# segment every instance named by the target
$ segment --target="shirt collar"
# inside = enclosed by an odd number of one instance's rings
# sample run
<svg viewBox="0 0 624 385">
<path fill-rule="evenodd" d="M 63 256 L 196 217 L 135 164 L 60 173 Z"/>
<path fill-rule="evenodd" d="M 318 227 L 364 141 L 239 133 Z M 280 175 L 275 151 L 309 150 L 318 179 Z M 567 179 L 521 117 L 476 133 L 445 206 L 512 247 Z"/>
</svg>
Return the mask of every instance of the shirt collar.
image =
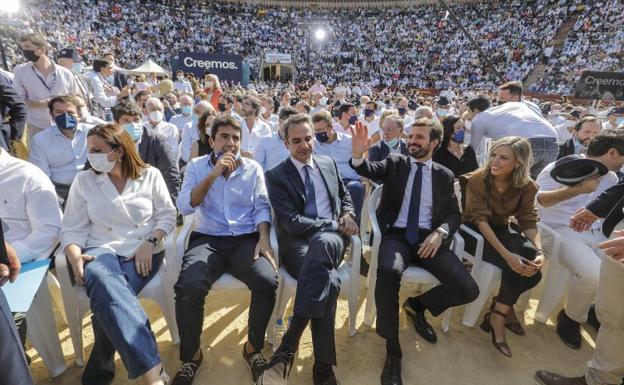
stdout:
<svg viewBox="0 0 624 385">
<path fill-rule="evenodd" d="M 410 160 L 410 164 L 422 163 L 427 168 L 430 170 L 432 169 L 432 165 L 433 163 L 432 158 L 429 158 L 427 161 L 423 162 L 418 162 L 414 157 L 410 156 L 409 155 Z"/>
<path fill-rule="evenodd" d="M 306 164 L 303 163 L 290 156 L 290 159 L 291 161 L 295 166 L 299 172 L 300 173 L 305 166 L 309 166 L 313 169 L 315 169 L 315 166 L 313 161 L 313 157 L 311 156 Z"/>
<path fill-rule="evenodd" d="M 55 135 L 64 137 L 65 138 L 69 139 L 73 139 L 66 136 L 61 132 L 61 131 L 56 124 L 52 126 L 55 130 Z M 81 132 L 83 131 L 83 127 L 82 123 L 78 123 L 74 131 L 77 132 Z"/>
</svg>

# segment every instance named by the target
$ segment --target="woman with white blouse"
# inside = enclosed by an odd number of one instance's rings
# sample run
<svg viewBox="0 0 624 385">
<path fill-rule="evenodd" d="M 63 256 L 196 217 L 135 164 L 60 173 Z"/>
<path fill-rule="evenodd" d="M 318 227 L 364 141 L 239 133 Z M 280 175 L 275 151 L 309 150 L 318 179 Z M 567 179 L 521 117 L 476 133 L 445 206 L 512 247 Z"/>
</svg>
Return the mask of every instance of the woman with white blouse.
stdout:
<svg viewBox="0 0 624 385">
<path fill-rule="evenodd" d="M 164 384 L 168 381 L 148 319 L 136 296 L 157 272 L 163 260 L 165 248 L 163 238 L 175 228 L 176 212 L 161 173 L 141 160 L 131 136 L 118 125 L 100 125 L 91 129 L 87 137 L 88 159 L 92 169 L 78 173 L 71 187 L 61 230 L 61 241 L 77 283 L 85 286 L 90 300 L 95 338 L 94 346 L 82 379 L 83 384 L 110 383 L 114 376 L 114 352 L 118 351 L 131 379 L 142 377 L 148 385 Z"/>
</svg>

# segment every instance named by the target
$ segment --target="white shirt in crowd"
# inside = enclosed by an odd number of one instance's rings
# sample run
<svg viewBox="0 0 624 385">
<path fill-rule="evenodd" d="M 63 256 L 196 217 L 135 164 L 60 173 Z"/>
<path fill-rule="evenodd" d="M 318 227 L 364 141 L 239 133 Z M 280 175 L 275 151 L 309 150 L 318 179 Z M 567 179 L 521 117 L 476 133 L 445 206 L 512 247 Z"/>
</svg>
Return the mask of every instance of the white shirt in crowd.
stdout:
<svg viewBox="0 0 624 385">
<path fill-rule="evenodd" d="M 420 200 L 419 223 L 419 228 L 422 229 L 432 230 L 433 197 L 432 184 L 432 169 L 433 161 L 430 159 L 423 163 L 422 170 L 422 179 Z M 392 227 L 403 228 L 407 228 L 409 209 L 411 201 L 411 194 L 417 168 L 417 161 L 414 157 L 409 157 L 411 166 L 401 207 L 398 216 Z M 363 163 L 364 158 L 357 159 L 352 158 L 352 163 L 355 168 Z"/>
<path fill-rule="evenodd" d="M 304 186 L 305 186 L 306 171 L 303 169 L 306 165 L 312 168 L 308 170 L 314 188 L 315 194 L 317 212 L 319 218 L 333 219 L 333 216 L 328 192 L 325 183 L 318 167 L 314 162 L 312 157 L 310 157 L 308 163 L 305 164 L 295 159 L 291 155 L 290 159 L 298 171 Z"/>
<path fill-rule="evenodd" d="M 0 147 L 0 217 L 6 229 L 4 233 L 5 240 L 15 249 L 21 262 L 25 263 L 40 258 L 46 258 L 50 255 L 43 255 L 56 244 L 61 226 L 62 215 L 60 210 L 56 193 L 53 185 L 47 176 L 37 167 L 23 160 L 13 157 Z"/>
<path fill-rule="evenodd" d="M 473 118 L 471 126 L 471 137 L 470 144 L 477 153 L 482 138 L 487 137 L 495 140 L 508 136 L 517 136 L 525 138 L 550 137 L 557 138 L 557 133 L 552 124 L 541 116 L 537 114 L 525 102 L 508 102 L 498 106 L 489 108 L 485 111 L 479 113 Z"/>
<path fill-rule="evenodd" d="M 349 126 L 346 130 L 338 120 L 337 122 L 333 123 L 332 128 L 333 126 L 333 130 L 344 135 L 348 135 L 350 137 L 351 135 L 351 131 L 350 133 L 349 127 L 352 127 L 353 129 L 353 126 Z"/>
<path fill-rule="evenodd" d="M 192 87 L 190 82 L 186 79 L 182 81 L 177 80 L 173 83 L 174 89 L 179 91 L 183 93 L 193 93 Z"/>
<path fill-rule="evenodd" d="M 190 123 L 185 125 L 182 132 L 181 136 L 180 149 L 180 157 L 183 161 L 188 163 L 190 160 L 192 149 L 193 144 L 199 140 L 199 133 L 196 124 Z"/>
<path fill-rule="evenodd" d="M 160 229 L 167 234 L 174 230 L 176 222 L 176 211 L 171 199 L 164 180 L 159 170 L 149 166 L 137 180 L 128 179 L 123 192 L 119 193 L 107 174 L 103 173 L 97 174 L 92 170 L 83 171 L 76 176 L 69 193 L 61 229 L 61 246 L 63 250 L 67 245 L 74 244 L 82 248 L 102 247 L 109 248 L 121 256 L 132 257 L 141 243 L 150 238 L 154 229 Z M 153 253 L 157 253 L 165 249 L 162 240 Z"/>
<path fill-rule="evenodd" d="M 93 92 L 94 99 L 101 108 L 111 108 L 115 106 L 118 101 L 117 96 L 112 94 L 113 86 L 109 81 L 100 74 L 94 71 L 92 71 L 84 75 L 89 79 Z M 107 89 L 109 90 L 107 93 Z"/>
<path fill-rule="evenodd" d="M 371 122 L 367 121 L 363 118 L 359 119 L 361 123 L 362 123 L 368 127 L 368 137 L 370 138 L 376 133 L 381 130 L 380 129 L 380 119 L 379 117 L 375 117 Z"/>
<path fill-rule="evenodd" d="M 34 135 L 31 146 L 29 161 L 38 167 L 55 183 L 70 185 L 78 172 L 82 171 L 87 160 L 87 135 L 90 129 L 79 123 L 74 131 L 74 138 L 71 139 L 64 135 L 56 125 Z"/>
<path fill-rule="evenodd" d="M 596 198 L 603 192 L 618 182 L 618 177 L 613 171 L 609 171 L 606 175 L 602 176 L 599 184 L 594 192 L 587 194 L 581 194 L 549 207 L 543 207 L 537 200 L 538 213 L 541 221 L 550 226 L 560 226 L 569 227 L 571 217 L 575 214 L 578 209 L 584 207 Z M 539 187 L 538 195 L 541 192 L 560 190 L 566 186 L 555 181 L 550 174 L 556 163 L 554 162 L 548 165 L 541 171 L 536 180 Z M 599 220 L 592 225 L 593 230 L 599 230 L 603 222 Z"/>
<path fill-rule="evenodd" d="M 241 141 L 241 145 L 240 147 L 241 151 L 248 151 L 253 153 L 255 148 L 259 142 L 261 138 L 271 136 L 272 132 L 271 127 L 267 123 L 257 117 L 251 130 L 249 128 L 245 119 L 241 117 L 240 121 L 242 126 Z"/>
<path fill-rule="evenodd" d="M 26 101 L 37 101 L 51 98 L 56 96 L 71 95 L 76 95 L 80 92 L 72 72 L 61 66 L 53 63 L 54 70 L 46 77 L 36 68 L 32 62 L 28 62 L 15 67 L 13 84 L 17 93 Z M 27 106 L 27 124 L 43 129 L 54 125 L 48 110 L 47 106 L 34 108 Z"/>
<path fill-rule="evenodd" d="M 186 116 L 183 114 L 177 114 L 173 116 L 172 116 L 168 123 L 170 123 L 174 125 L 178 128 L 179 137 L 182 138 L 182 134 L 186 126 L 192 126 L 193 119 L 192 118 L 193 115 Z"/>
<path fill-rule="evenodd" d="M 165 121 L 161 121 L 155 125 L 148 121 L 144 124 L 148 129 L 154 131 L 165 139 L 167 143 L 175 154 L 175 160 L 179 159 L 180 154 L 179 143 L 179 137 L 178 128 L 174 125 Z"/>
<path fill-rule="evenodd" d="M 275 132 L 270 136 L 261 138 L 254 152 L 254 158 L 262 167 L 265 172 L 271 169 L 289 157 L 289 152 L 285 145 L 283 140 L 279 136 L 277 132 Z"/>
</svg>

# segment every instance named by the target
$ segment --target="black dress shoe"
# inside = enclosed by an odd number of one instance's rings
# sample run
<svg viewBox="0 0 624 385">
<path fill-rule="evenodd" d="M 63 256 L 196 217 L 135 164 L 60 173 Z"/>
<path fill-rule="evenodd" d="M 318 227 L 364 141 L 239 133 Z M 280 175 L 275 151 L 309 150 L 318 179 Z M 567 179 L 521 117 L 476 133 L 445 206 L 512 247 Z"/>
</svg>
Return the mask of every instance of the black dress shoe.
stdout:
<svg viewBox="0 0 624 385">
<path fill-rule="evenodd" d="M 424 313 L 424 311 L 417 311 L 411 307 L 408 300 L 404 303 L 403 307 L 408 317 L 411 319 L 418 334 L 424 338 L 427 341 L 431 343 L 437 343 L 437 336 L 432 326 L 428 323 Z"/>
<path fill-rule="evenodd" d="M 402 385 L 401 366 L 401 358 L 387 354 L 383 370 L 381 377 L 381 385 Z"/>
<path fill-rule="evenodd" d="M 597 330 L 599 330 L 601 324 L 597 318 L 596 312 L 595 309 L 595 304 L 592 304 L 589 309 L 588 316 L 587 324 L 591 325 L 593 327 Z"/>
<path fill-rule="evenodd" d="M 580 324 L 577 322 L 571 319 L 566 315 L 564 310 L 562 309 L 559 313 L 557 317 L 557 322 L 556 331 L 561 340 L 569 347 L 578 350 L 581 346 L 581 341 Z"/>
</svg>

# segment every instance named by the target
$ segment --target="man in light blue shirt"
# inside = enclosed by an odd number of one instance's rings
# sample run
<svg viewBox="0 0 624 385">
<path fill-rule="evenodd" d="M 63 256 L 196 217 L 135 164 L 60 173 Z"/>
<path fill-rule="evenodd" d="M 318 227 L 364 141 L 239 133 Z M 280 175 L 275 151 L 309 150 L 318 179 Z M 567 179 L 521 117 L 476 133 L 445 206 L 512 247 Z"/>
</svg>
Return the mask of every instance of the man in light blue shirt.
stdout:
<svg viewBox="0 0 624 385">
<path fill-rule="evenodd" d="M 316 143 L 314 147 L 314 154 L 328 156 L 334 160 L 338 168 L 341 177 L 352 199 L 356 215 L 356 223 L 359 225 L 365 193 L 365 188 L 361 181 L 360 176 L 350 167 L 349 162 L 351 158 L 351 136 L 336 131 L 333 127 L 333 121 L 330 113 L 326 111 L 321 111 L 313 116 L 312 120 L 314 127 Z"/>
<path fill-rule="evenodd" d="M 171 385 L 191 384 L 203 360 L 200 344 L 204 314 L 203 310 L 205 298 L 212 286 L 224 273 L 228 273 L 247 285 L 251 292 L 248 328 L 248 340 L 243 349 L 243 357 L 250 369 L 254 384 L 267 362 L 261 352 L 264 345 L 264 337 L 276 299 L 277 280 L 276 269 L 269 237 L 271 217 L 270 206 L 262 168 L 257 162 L 240 156 L 242 129 L 239 121 L 231 117 L 217 118 L 211 127 L 210 144 L 214 151 L 209 155 L 193 159 L 188 165 L 182 189 L 177 199 L 178 210 L 184 215 L 194 214 L 196 222 L 195 232 L 191 233 L 188 247 L 183 259 L 180 275 L 175 285 L 177 322 L 180 332 L 180 357 L 182 364 Z"/>
<path fill-rule="evenodd" d="M 69 187 L 77 173 L 82 171 L 87 160 L 87 152 L 86 139 L 89 128 L 79 121 L 78 102 L 74 96 L 56 96 L 48 104 L 49 111 L 56 125 L 34 135 L 31 146 L 29 161 L 38 167 L 50 178 L 53 183 L 62 206 L 67 198 Z"/>
<path fill-rule="evenodd" d="M 262 167 L 265 172 L 271 169 L 284 160 L 290 155 L 284 142 L 283 136 L 280 132 L 285 121 L 291 116 L 297 114 L 297 110 L 292 107 L 286 107 L 280 110 L 278 128 L 271 136 L 261 138 L 255 149 L 254 158 Z"/>
</svg>

